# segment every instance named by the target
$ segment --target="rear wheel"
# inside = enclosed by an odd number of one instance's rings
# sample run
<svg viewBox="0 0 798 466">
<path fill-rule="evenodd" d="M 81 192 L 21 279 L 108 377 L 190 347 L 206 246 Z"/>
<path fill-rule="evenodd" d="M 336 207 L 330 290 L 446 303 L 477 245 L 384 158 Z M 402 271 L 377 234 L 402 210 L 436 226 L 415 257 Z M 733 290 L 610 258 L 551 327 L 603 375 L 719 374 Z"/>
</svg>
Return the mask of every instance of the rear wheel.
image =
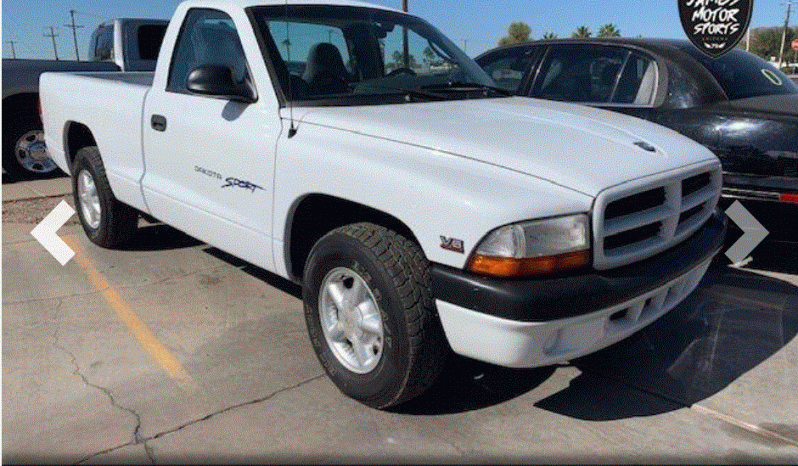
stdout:
<svg viewBox="0 0 798 466">
<path fill-rule="evenodd" d="M 134 209 L 116 200 L 108 182 L 103 164 L 97 147 L 89 146 L 79 150 L 76 156 L 72 171 L 73 175 L 72 180 L 74 199 L 80 221 L 82 226 L 89 239 L 96 244 L 108 248 L 118 247 L 130 239 L 135 232 L 139 213 Z"/>
<path fill-rule="evenodd" d="M 428 388 L 439 374 L 448 352 L 430 290 L 429 264 L 418 245 L 393 231 L 373 224 L 359 223 L 336 229 L 321 239 L 314 247 L 306 263 L 303 296 L 306 320 L 312 344 L 327 374 L 343 393 L 374 408 L 387 408 L 414 398 Z"/>
<path fill-rule="evenodd" d="M 9 122 L 4 129 L 3 146 L 3 166 L 9 175 L 15 178 L 39 178 L 48 176 L 59 172 L 56 164 L 50 157 L 44 141 L 44 133 L 38 117 L 19 117 L 13 123 Z"/>
</svg>

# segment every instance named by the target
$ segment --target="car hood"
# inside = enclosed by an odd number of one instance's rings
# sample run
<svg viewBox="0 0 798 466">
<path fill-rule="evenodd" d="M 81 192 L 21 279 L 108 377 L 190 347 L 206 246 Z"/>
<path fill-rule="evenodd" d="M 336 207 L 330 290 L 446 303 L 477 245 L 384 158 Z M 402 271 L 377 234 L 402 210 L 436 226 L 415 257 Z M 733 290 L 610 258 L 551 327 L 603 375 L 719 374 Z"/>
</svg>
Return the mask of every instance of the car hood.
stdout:
<svg viewBox="0 0 798 466">
<path fill-rule="evenodd" d="M 533 99 L 515 97 L 507 98 L 373 106 L 308 108 L 295 112 L 301 124 L 312 124 L 411 145 L 475 160 L 527 174 L 594 197 L 604 189 L 629 181 L 715 158 L 707 149 L 669 129 L 632 117 L 588 107 Z"/>
<path fill-rule="evenodd" d="M 781 95 L 771 95 L 754 97 L 729 101 L 724 103 L 722 106 L 736 110 L 759 112 L 778 115 L 786 115 L 798 117 L 798 94 L 783 94 Z"/>
</svg>

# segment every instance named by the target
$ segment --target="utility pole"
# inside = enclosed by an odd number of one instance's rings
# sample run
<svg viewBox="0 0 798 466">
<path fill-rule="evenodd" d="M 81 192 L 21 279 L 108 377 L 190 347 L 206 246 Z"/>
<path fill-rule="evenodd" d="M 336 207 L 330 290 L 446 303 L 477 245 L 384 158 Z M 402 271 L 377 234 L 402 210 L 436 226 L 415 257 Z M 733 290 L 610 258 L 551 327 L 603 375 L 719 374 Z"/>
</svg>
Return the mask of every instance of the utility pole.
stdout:
<svg viewBox="0 0 798 466">
<path fill-rule="evenodd" d="M 410 68 L 409 45 L 408 28 L 403 26 L 403 46 L 404 68 Z M 403 0 L 402 5 L 403 10 L 406 14 L 408 11 L 408 0 Z"/>
<path fill-rule="evenodd" d="M 789 0 L 781 4 L 786 5 L 787 9 L 782 37 L 781 46 L 779 50 L 779 56 L 778 61 L 780 68 L 783 63 L 784 49 L 786 40 L 786 34 L 789 27 L 789 23 L 791 12 L 791 8 L 794 0 Z"/>
<path fill-rule="evenodd" d="M 44 37 L 50 37 L 52 40 L 54 51 L 55 56 L 55 60 L 58 61 L 59 60 L 55 38 L 56 37 L 58 37 L 58 35 L 54 33 L 54 28 L 53 26 L 49 26 L 50 32 L 50 34 L 44 34 Z"/>
<path fill-rule="evenodd" d="M 9 40 L 8 43 L 10 43 L 12 52 L 12 56 L 15 60 L 16 58 L 15 45 L 16 41 L 12 40 Z"/>
<path fill-rule="evenodd" d="M 467 51 L 468 39 L 463 38 L 462 41 L 463 39 L 464 48 L 463 46 L 463 51 L 467 53 Z"/>
<path fill-rule="evenodd" d="M 63 26 L 72 29 L 75 48 L 76 58 L 77 61 L 80 61 L 76 31 L 77 29 L 85 27 L 82 25 L 76 25 L 75 20 L 75 16 L 76 10 L 72 9 L 69 12 L 71 16 L 71 25 L 68 24 Z"/>
</svg>

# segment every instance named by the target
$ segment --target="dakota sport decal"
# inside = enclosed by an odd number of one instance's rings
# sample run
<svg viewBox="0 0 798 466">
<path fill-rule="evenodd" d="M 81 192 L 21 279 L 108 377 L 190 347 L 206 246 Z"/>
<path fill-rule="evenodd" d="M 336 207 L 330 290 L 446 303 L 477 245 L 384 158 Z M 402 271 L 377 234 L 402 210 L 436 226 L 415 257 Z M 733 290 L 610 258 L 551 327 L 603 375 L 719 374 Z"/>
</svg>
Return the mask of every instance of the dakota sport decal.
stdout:
<svg viewBox="0 0 798 466">
<path fill-rule="evenodd" d="M 204 167 L 195 166 L 195 172 L 200 173 L 213 179 L 224 180 L 225 184 L 220 187 L 225 188 L 236 187 L 246 189 L 254 193 L 257 190 L 265 190 L 264 188 L 251 182 L 238 179 L 234 177 L 229 177 L 225 178 L 224 176 L 217 172 L 203 168 Z"/>
</svg>

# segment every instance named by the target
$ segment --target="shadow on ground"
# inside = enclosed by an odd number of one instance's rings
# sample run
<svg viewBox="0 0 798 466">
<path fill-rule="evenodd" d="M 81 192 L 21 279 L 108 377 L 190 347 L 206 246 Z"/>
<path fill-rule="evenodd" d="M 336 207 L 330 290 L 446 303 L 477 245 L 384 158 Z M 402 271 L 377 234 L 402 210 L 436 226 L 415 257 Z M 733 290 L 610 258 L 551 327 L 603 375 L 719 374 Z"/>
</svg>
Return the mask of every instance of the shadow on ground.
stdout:
<svg viewBox="0 0 798 466">
<path fill-rule="evenodd" d="M 20 175 L 10 174 L 4 171 L 2 174 L 2 185 L 17 183 L 20 182 L 51 179 L 58 178 L 64 178 L 69 177 L 65 173 L 58 169 L 54 171 L 46 174 L 28 174 L 30 175 L 22 174 Z"/>
<path fill-rule="evenodd" d="M 500 404 L 529 392 L 547 380 L 556 371 L 556 366 L 552 366 L 527 370 L 505 368 L 450 354 L 441 374 L 433 386 L 420 396 L 392 410 L 397 413 L 417 415 L 436 415 L 457 413 L 476 410 Z"/>
<path fill-rule="evenodd" d="M 726 258 L 719 255 L 695 292 L 679 306 L 648 327 L 625 340 L 604 350 L 570 362 L 582 372 L 563 390 L 537 402 L 537 407 L 578 419 L 600 421 L 655 415 L 692 405 L 717 393 L 786 346 L 798 333 L 798 286 L 746 270 L 729 267 Z M 551 377 L 557 366 L 525 370 L 502 368 L 450 354 L 442 374 L 431 388 L 421 396 L 395 409 L 399 414 L 432 415 L 465 412 L 497 405 L 530 392 Z M 164 225 L 153 225 L 139 230 L 129 249 L 154 250 L 194 246 L 202 243 Z M 209 246 L 203 250 L 269 285 L 301 300 L 302 287 Z M 751 265 L 770 265 L 779 271 L 792 270 L 791 257 L 776 241 L 775 246 L 761 245 Z"/>
<path fill-rule="evenodd" d="M 747 271 L 717 265 L 712 267 L 696 291 L 681 305 L 650 326 L 616 345 L 571 362 L 583 372 L 564 390 L 538 402 L 535 406 L 574 418 L 597 421 L 621 419 L 631 416 L 652 415 L 695 404 L 721 391 L 747 372 L 768 359 L 794 339 L 798 331 L 798 286 Z"/>
<path fill-rule="evenodd" d="M 120 249 L 130 251 L 157 251 L 179 249 L 197 246 L 204 243 L 187 235 L 167 225 L 158 223 L 150 225 L 139 227 L 131 240 L 125 243 Z"/>
<path fill-rule="evenodd" d="M 238 268 L 253 277 L 273 287 L 298 299 L 302 300 L 302 287 L 291 281 L 260 268 L 213 247 L 208 247 L 203 251 Z"/>
</svg>

